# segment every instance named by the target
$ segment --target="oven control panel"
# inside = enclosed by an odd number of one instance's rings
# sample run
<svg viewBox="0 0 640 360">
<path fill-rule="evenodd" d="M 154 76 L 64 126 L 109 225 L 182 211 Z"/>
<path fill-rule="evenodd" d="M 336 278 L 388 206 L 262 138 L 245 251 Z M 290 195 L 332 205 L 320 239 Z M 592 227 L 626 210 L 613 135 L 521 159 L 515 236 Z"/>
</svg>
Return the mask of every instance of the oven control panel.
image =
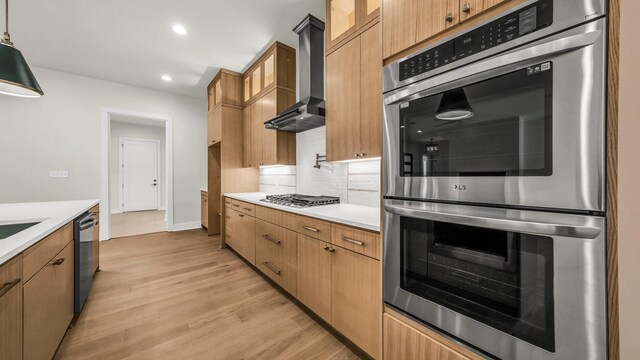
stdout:
<svg viewBox="0 0 640 360">
<path fill-rule="evenodd" d="M 553 0 L 541 0 L 536 3 L 501 18 L 440 45 L 423 52 L 400 63 L 400 82 L 427 72 L 515 39 L 539 30 L 551 25 L 553 21 Z"/>
</svg>

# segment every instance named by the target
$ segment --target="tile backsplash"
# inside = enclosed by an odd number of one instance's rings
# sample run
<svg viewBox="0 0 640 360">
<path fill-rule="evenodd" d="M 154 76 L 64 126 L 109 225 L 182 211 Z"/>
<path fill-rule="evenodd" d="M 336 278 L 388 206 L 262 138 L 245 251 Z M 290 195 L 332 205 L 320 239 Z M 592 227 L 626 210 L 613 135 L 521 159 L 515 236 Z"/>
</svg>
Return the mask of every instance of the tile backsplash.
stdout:
<svg viewBox="0 0 640 360">
<path fill-rule="evenodd" d="M 376 207 L 380 207 L 380 160 L 363 161 L 347 163 L 335 163 L 323 162 L 320 169 L 314 168 L 316 161 L 316 154 L 326 155 L 326 139 L 325 126 L 297 134 L 297 166 L 289 166 L 260 168 L 260 191 L 271 193 L 292 193 L 296 192 L 304 194 L 337 196 L 341 198 L 341 202 L 345 203 Z"/>
</svg>

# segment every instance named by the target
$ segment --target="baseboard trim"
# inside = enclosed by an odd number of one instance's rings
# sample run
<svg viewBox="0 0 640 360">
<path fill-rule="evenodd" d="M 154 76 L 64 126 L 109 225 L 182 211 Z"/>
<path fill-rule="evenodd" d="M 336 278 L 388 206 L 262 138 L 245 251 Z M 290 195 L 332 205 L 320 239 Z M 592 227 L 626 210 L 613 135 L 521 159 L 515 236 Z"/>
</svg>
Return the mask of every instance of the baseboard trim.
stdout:
<svg viewBox="0 0 640 360">
<path fill-rule="evenodd" d="M 123 213 L 123 210 L 120 208 L 116 209 L 112 209 L 111 211 L 111 214 L 119 214 Z"/>
<path fill-rule="evenodd" d="M 201 222 L 191 222 L 187 223 L 173 224 L 173 225 L 171 230 L 168 231 L 172 232 L 188 230 L 196 229 L 201 228 Z"/>
</svg>

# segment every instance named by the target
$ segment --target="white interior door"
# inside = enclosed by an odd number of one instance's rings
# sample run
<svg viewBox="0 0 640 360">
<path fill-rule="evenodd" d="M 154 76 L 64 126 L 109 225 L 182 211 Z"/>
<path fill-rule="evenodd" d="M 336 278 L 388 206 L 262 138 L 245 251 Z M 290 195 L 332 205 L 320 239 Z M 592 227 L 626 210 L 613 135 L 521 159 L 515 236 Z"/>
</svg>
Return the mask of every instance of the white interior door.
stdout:
<svg viewBox="0 0 640 360">
<path fill-rule="evenodd" d="M 122 176 L 123 212 L 132 211 L 157 210 L 159 201 L 159 142 L 151 140 L 150 141 L 138 140 L 122 140 L 122 167 L 121 165 Z"/>
</svg>

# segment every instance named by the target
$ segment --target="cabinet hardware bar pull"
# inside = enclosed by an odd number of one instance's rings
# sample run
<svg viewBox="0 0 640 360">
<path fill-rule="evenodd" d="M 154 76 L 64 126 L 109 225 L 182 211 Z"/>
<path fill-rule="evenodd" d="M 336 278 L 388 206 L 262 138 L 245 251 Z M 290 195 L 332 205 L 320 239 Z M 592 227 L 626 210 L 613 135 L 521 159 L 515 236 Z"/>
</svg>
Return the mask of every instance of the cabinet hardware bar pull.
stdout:
<svg viewBox="0 0 640 360">
<path fill-rule="evenodd" d="M 244 217 L 244 214 L 239 214 L 239 217 Z"/>
<path fill-rule="evenodd" d="M 335 249 L 331 247 L 331 249 L 330 247 L 328 251 L 332 253 L 334 253 L 336 250 Z"/>
<path fill-rule="evenodd" d="M 445 21 L 450 23 L 453 22 L 453 14 L 451 13 L 447 13 L 445 17 Z"/>
<path fill-rule="evenodd" d="M 365 246 L 365 243 L 360 241 L 356 240 L 343 236 L 342 235 L 342 240 L 347 242 L 361 246 Z"/>
<path fill-rule="evenodd" d="M 266 234 L 265 234 L 261 236 L 263 237 L 263 238 L 274 243 L 274 244 L 278 245 L 282 242 L 279 240 L 273 239 L 273 238 Z"/>
<path fill-rule="evenodd" d="M 228 215 L 225 215 L 225 216 L 226 219 L 230 219 L 232 217 Z"/>
<path fill-rule="evenodd" d="M 264 265 L 273 272 L 278 275 L 280 275 L 281 271 L 279 270 L 278 270 L 271 265 L 270 265 L 268 261 L 266 261 L 262 263 Z"/>
<path fill-rule="evenodd" d="M 330 249 L 329 246 L 325 245 L 323 249 L 326 251 L 328 251 Z"/>
<path fill-rule="evenodd" d="M 21 279 L 19 278 L 16 279 L 10 282 L 8 282 L 2 285 L 2 286 L 0 289 L 0 297 L 4 296 L 7 292 L 8 292 L 16 285 L 21 282 Z"/>
<path fill-rule="evenodd" d="M 50 262 L 49 264 L 54 266 L 58 266 L 64 263 L 65 259 L 66 258 L 59 258 L 61 259 L 57 259 Z"/>
<path fill-rule="evenodd" d="M 318 232 L 320 231 L 316 228 L 311 227 L 304 225 L 303 228 L 310 231 L 314 232 Z"/>
<path fill-rule="evenodd" d="M 254 209 L 248 208 L 243 208 L 248 211 L 252 211 Z"/>
<path fill-rule="evenodd" d="M 240 207 L 240 205 L 238 204 L 232 204 L 232 206 L 236 207 Z"/>
</svg>

